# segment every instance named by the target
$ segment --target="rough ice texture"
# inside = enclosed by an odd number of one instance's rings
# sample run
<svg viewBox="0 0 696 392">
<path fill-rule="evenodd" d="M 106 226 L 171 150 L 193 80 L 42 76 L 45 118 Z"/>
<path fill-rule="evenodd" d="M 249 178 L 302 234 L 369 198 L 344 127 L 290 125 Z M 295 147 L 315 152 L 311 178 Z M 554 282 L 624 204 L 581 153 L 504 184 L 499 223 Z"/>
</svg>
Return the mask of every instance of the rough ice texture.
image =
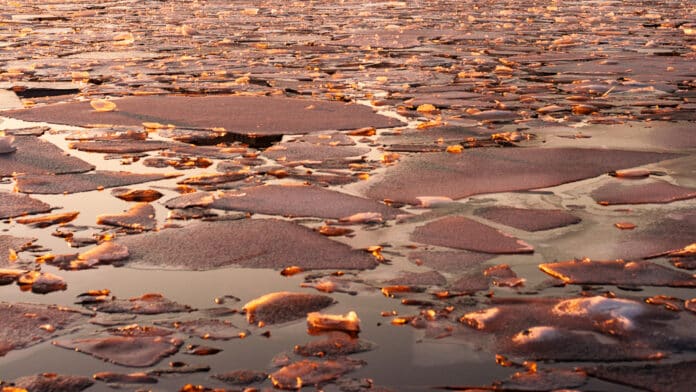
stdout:
<svg viewBox="0 0 696 392">
<path fill-rule="evenodd" d="M 388 199 L 417 204 L 417 196 L 444 196 L 456 199 L 478 194 L 524 190 L 548 187 L 593 177 L 610 171 L 680 157 L 676 154 L 629 151 L 567 148 L 533 148 L 499 149 L 473 149 L 461 154 L 438 153 L 424 154 L 411 158 L 406 158 L 387 170 L 382 179 L 378 181 L 366 191 L 366 196 L 377 199 Z"/>
<path fill-rule="evenodd" d="M 21 250 L 27 245 L 33 242 L 35 240 L 31 238 L 24 238 L 16 237 L 8 235 L 0 235 L 0 268 L 4 268 L 10 265 L 9 261 L 10 249 L 16 252 Z"/>
<path fill-rule="evenodd" d="M 480 265 L 494 257 L 492 254 L 458 251 L 417 251 L 409 254 L 409 258 L 412 262 L 429 267 L 435 270 L 454 273 L 478 270 Z"/>
<path fill-rule="evenodd" d="M 142 230 L 154 230 L 156 226 L 157 222 L 155 218 L 155 208 L 151 205 L 147 203 L 139 203 L 124 213 L 116 214 L 105 214 L 97 216 L 97 223 L 106 225 L 117 226 L 131 229 Z"/>
<path fill-rule="evenodd" d="M 55 306 L 49 306 L 19 303 L 11 304 L 0 301 L 0 356 L 4 355 L 11 350 L 25 348 L 39 343 L 59 334 L 63 330 L 86 318 L 85 316 L 77 312 L 61 309 Z M 49 332 L 39 327 L 48 323 L 55 328 L 55 332 Z M 35 313 L 36 317 L 27 316 Z"/>
<path fill-rule="evenodd" d="M 680 317 L 674 312 L 633 300 L 596 296 L 565 299 L 541 298 L 527 299 L 519 298 L 497 299 L 497 306 L 466 314 L 459 321 L 491 335 L 495 342 L 494 352 L 518 356 L 522 358 L 567 361 L 606 361 L 647 360 L 673 350 L 690 350 L 696 347 L 696 341 L 688 329 L 674 328 L 668 322 Z"/>
<path fill-rule="evenodd" d="M 165 357 L 176 353 L 183 342 L 177 338 L 159 337 L 138 337 L 107 336 L 103 337 L 82 338 L 59 340 L 54 341 L 53 344 L 60 347 L 85 353 L 100 359 L 120 365 L 132 367 L 147 367 L 155 364 Z"/>
<path fill-rule="evenodd" d="M 327 295 L 288 292 L 277 292 L 270 293 L 250 301 L 244 305 L 243 310 L 246 311 L 247 319 L 250 323 L 261 322 L 268 324 L 280 323 L 294 320 L 304 318 L 308 313 L 318 311 L 334 303 L 333 299 Z"/>
<path fill-rule="evenodd" d="M 366 252 L 355 250 L 347 245 L 333 241 L 309 229 L 290 222 L 272 219 L 243 219 L 229 222 L 204 222 L 192 224 L 185 227 L 165 230 L 117 239 L 116 243 L 127 246 L 130 253 L 129 264 L 133 265 L 196 270 L 205 270 L 234 265 L 256 268 L 282 268 L 295 265 L 305 269 L 361 269 L 374 268 L 378 262 Z"/>
<path fill-rule="evenodd" d="M 291 143 L 280 143 L 266 150 L 263 155 L 269 158 L 278 160 L 282 157 L 282 162 L 314 161 L 337 160 L 346 159 L 350 157 L 357 157 L 371 152 L 369 148 L 349 146 L 332 146 L 320 145 L 303 142 L 293 142 Z"/>
<path fill-rule="evenodd" d="M 148 97 L 129 97 L 113 101 L 117 106 L 117 110 L 111 112 L 95 113 L 88 102 L 79 102 L 51 105 L 33 109 L 5 112 L 5 116 L 31 121 L 44 121 L 54 123 L 75 125 L 100 124 L 129 125 L 139 125 L 143 122 L 156 122 L 175 125 L 186 128 L 204 128 L 221 127 L 231 132 L 243 134 L 270 135 L 295 134 L 328 130 L 347 130 L 370 126 L 380 128 L 402 125 L 400 121 L 376 114 L 371 108 L 362 105 L 304 99 L 272 97 L 230 96 L 189 97 L 181 96 L 150 96 Z"/>
<path fill-rule="evenodd" d="M 13 383 L 15 387 L 24 389 L 31 392 L 78 392 L 87 389 L 95 383 L 90 378 L 81 376 L 62 375 L 51 373 L 43 373 L 30 376 L 23 377 L 16 379 Z"/>
<path fill-rule="evenodd" d="M 453 216 L 437 220 L 416 228 L 411 236 L 411 240 L 423 243 L 480 252 L 497 254 L 532 253 L 534 248 L 524 242 L 489 226 L 462 216 Z"/>
<path fill-rule="evenodd" d="M 34 214 L 48 212 L 53 208 L 48 204 L 36 199 L 30 197 L 26 195 L 15 194 L 15 193 L 0 192 L 0 219 L 12 218 L 29 214 Z"/>
<path fill-rule="evenodd" d="M 680 200 L 691 199 L 696 197 L 696 189 L 683 187 L 660 181 L 638 184 L 626 184 L 625 181 L 616 181 L 602 186 L 591 193 L 591 197 L 597 202 L 604 205 L 631 204 L 662 203 L 669 203 Z"/>
<path fill-rule="evenodd" d="M 568 283 L 575 284 L 596 284 L 629 285 L 668 286 L 679 287 L 696 287 L 696 279 L 693 275 L 662 266 L 648 261 L 634 261 L 614 260 L 604 261 L 573 260 L 554 263 L 541 264 L 539 268 L 543 271 Z"/>
<path fill-rule="evenodd" d="M 126 172 L 96 171 L 92 173 L 78 174 L 50 175 L 25 175 L 17 177 L 17 189 L 21 192 L 25 193 L 46 194 L 53 194 L 74 193 L 91 191 L 103 188 L 110 188 L 159 180 L 171 177 L 171 175 L 157 174 L 137 174 Z"/>
<path fill-rule="evenodd" d="M 0 177 L 4 177 L 11 176 L 15 173 L 36 174 L 54 174 L 77 173 L 85 172 L 94 169 L 94 166 L 80 159 L 67 155 L 59 148 L 53 144 L 42 140 L 32 136 L 15 136 L 14 146 L 18 149 L 14 152 L 5 154 L 0 154 Z"/>
<path fill-rule="evenodd" d="M 105 301 L 87 305 L 93 310 L 106 313 L 120 313 L 143 314 L 150 315 L 155 314 L 170 313 L 187 312 L 193 310 L 191 307 L 177 303 L 158 294 L 145 294 L 144 296 L 127 299 L 123 299 L 111 298 Z"/>
<path fill-rule="evenodd" d="M 683 248 L 695 242 L 693 232 L 696 232 L 696 212 L 691 209 L 687 209 L 683 212 L 675 211 L 662 219 L 656 220 L 647 225 L 641 226 L 633 230 L 622 233 L 621 240 L 614 244 L 611 254 L 604 258 L 620 258 L 626 260 L 633 260 L 647 257 L 669 251 Z M 576 255 L 580 257 L 585 255 Z"/>
<path fill-rule="evenodd" d="M 198 319 L 196 320 L 179 321 L 167 322 L 158 322 L 157 324 L 175 329 L 184 333 L 206 339 L 221 340 L 225 340 L 244 337 L 248 334 L 248 331 L 241 329 L 237 327 L 227 320 L 211 319 Z"/>
<path fill-rule="evenodd" d="M 488 207 L 476 211 L 475 214 L 491 221 L 519 229 L 532 232 L 553 229 L 578 223 L 582 220 L 574 215 L 562 210 L 534 209 L 526 209 L 510 207 Z"/>
<path fill-rule="evenodd" d="M 102 153 L 119 154 L 136 153 L 168 149 L 172 147 L 180 146 L 180 144 L 165 141 L 155 140 L 111 140 L 107 141 L 87 141 L 71 143 L 69 147 L 82 151 Z"/>
<path fill-rule="evenodd" d="M 337 219 L 363 212 L 376 212 L 382 214 L 383 219 L 392 219 L 401 211 L 372 200 L 313 186 L 297 185 L 266 185 L 248 188 L 243 188 L 238 191 L 216 195 L 213 203 L 209 207 L 226 210 L 235 210 L 274 215 L 329 218 Z M 170 200 L 167 204 L 174 201 Z"/>
<path fill-rule="evenodd" d="M 293 351 L 299 355 L 308 357 L 312 356 L 319 357 L 327 357 L 343 356 L 373 350 L 376 346 L 376 344 L 350 335 L 343 332 L 332 331 L 322 335 L 322 338 L 311 341 L 305 344 L 295 346 Z"/>
<path fill-rule="evenodd" d="M 584 369 L 590 376 L 617 383 L 657 392 L 680 391 L 687 391 L 693 389 L 694 385 L 694 374 L 696 371 L 696 361 L 685 361 L 687 362 L 632 365 L 616 365 L 593 367 Z"/>
</svg>

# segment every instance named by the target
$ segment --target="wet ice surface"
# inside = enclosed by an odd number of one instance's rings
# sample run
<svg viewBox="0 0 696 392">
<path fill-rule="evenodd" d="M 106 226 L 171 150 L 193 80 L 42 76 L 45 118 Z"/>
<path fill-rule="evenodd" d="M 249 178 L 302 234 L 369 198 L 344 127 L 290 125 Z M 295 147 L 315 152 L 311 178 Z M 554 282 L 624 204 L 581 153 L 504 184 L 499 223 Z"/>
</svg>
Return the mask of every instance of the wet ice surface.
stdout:
<svg viewBox="0 0 696 392">
<path fill-rule="evenodd" d="M 432 388 L 522 390 L 685 390 L 690 385 L 696 341 L 694 333 L 694 188 L 696 27 L 689 3 L 505 2 L 439 1 L 419 2 L 123 1 L 119 2 L 56 1 L 7 2 L 0 9 L 0 198 L 0 386 L 38 390 L 204 390 L 208 388 L 254 388 L 418 391 Z"/>
</svg>

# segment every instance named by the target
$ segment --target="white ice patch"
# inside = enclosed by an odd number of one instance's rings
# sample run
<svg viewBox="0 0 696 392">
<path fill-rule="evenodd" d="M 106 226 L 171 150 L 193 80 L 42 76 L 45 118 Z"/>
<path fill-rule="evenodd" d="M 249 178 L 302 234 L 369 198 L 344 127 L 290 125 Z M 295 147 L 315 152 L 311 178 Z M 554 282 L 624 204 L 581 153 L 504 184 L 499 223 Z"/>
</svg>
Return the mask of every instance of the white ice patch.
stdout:
<svg viewBox="0 0 696 392">
<path fill-rule="evenodd" d="M 560 331 L 557 328 L 549 326 L 538 326 L 536 327 L 532 327 L 516 334 L 511 340 L 516 344 L 528 344 L 528 343 L 554 339 L 560 337 L 561 335 Z"/>
<path fill-rule="evenodd" d="M 599 296 L 573 299 L 560 302 L 553 309 L 553 313 L 560 316 L 576 316 L 598 318 L 609 319 L 613 319 L 617 321 L 626 329 L 632 329 L 634 326 L 634 319 L 638 316 L 644 313 L 644 307 L 639 303 L 634 301 L 623 299 L 616 299 Z"/>
</svg>

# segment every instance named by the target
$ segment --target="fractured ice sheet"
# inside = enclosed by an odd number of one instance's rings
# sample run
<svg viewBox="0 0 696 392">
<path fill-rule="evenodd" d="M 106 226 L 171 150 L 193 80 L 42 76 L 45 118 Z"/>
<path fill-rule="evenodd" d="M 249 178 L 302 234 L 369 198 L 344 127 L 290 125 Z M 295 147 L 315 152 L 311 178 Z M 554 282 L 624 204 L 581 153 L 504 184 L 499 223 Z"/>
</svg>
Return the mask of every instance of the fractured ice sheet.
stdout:
<svg viewBox="0 0 696 392">
<path fill-rule="evenodd" d="M 147 203 L 138 203 L 126 212 L 119 214 L 102 214 L 97 217 L 97 223 L 99 224 L 115 226 L 136 230 L 142 230 L 147 231 L 155 229 L 157 222 L 155 218 L 155 208 L 151 205 Z"/>
<path fill-rule="evenodd" d="M 660 181 L 655 181 L 637 184 L 628 183 L 625 181 L 613 181 L 591 192 L 592 198 L 598 203 L 604 205 L 631 204 L 660 203 L 669 203 L 680 200 L 692 199 L 696 197 L 696 189 L 683 187 Z"/>
<path fill-rule="evenodd" d="M 196 319 L 198 320 L 175 321 L 158 322 L 157 324 L 175 329 L 184 333 L 204 339 L 221 340 L 226 340 L 230 339 L 243 338 L 250 333 L 246 330 L 240 329 L 227 320 L 213 319 Z"/>
<path fill-rule="evenodd" d="M 581 219 L 563 210 L 533 209 L 526 209 L 510 207 L 499 207 L 488 207 L 475 211 L 475 214 L 491 221 L 519 229 L 532 232 L 553 229 L 579 223 Z"/>
<path fill-rule="evenodd" d="M 289 292 L 274 292 L 262 296 L 250 301 L 244 305 L 243 309 L 246 313 L 247 320 L 251 323 L 262 322 L 266 324 L 275 324 L 304 318 L 308 313 L 318 311 L 333 304 L 334 300 L 330 297 L 325 295 Z"/>
<path fill-rule="evenodd" d="M 587 285 L 596 284 L 627 285 L 667 286 L 678 287 L 696 287 L 696 277 L 690 274 L 679 271 L 648 261 L 601 260 L 572 260 L 560 262 L 540 264 L 539 268 L 548 274 L 558 278 L 569 284 L 583 284 Z"/>
<path fill-rule="evenodd" d="M 402 124 L 397 120 L 376 114 L 367 106 L 326 101 L 274 97 L 226 96 L 188 97 L 182 96 L 151 96 L 147 97 L 130 97 L 112 101 L 117 105 L 118 111 L 95 113 L 87 101 L 52 105 L 26 110 L 4 112 L 5 116 L 31 121 L 41 121 L 73 125 L 102 124 L 125 125 L 139 125 L 143 122 L 155 122 L 170 123 L 181 127 L 202 128 L 220 127 L 232 132 L 245 135 L 275 135 L 303 133 L 327 130 L 346 130 L 370 126 L 380 128 L 396 126 Z"/>
<path fill-rule="evenodd" d="M 16 237 L 9 235 L 0 235 L 0 268 L 6 267 L 10 265 L 11 252 L 15 253 L 20 251 L 30 244 L 36 240 L 31 238 L 26 238 Z"/>
<path fill-rule="evenodd" d="M 52 207 L 48 204 L 29 196 L 14 193 L 0 192 L 0 219 L 3 219 L 22 216 L 24 215 L 42 213 L 51 211 Z"/>
<path fill-rule="evenodd" d="M 610 361 L 643 360 L 661 358 L 673 351 L 692 350 L 696 347 L 696 340 L 684 325 L 689 321 L 675 312 L 632 300 L 596 296 L 567 299 L 539 298 L 533 299 L 499 299 L 496 306 L 465 314 L 460 318 L 461 322 L 477 330 L 490 334 L 495 341 L 493 350 L 500 353 L 515 355 L 523 358 L 565 361 Z"/>
<path fill-rule="evenodd" d="M 532 253 L 533 249 L 531 245 L 491 227 L 474 220 L 461 216 L 451 216 L 437 220 L 416 228 L 411 236 L 411 240 L 429 244 L 473 251 L 497 254 Z"/>
<path fill-rule="evenodd" d="M 55 174 L 78 173 L 86 172 L 94 169 L 94 166 L 78 158 L 69 156 L 59 148 L 53 144 L 42 140 L 33 136 L 16 136 L 14 143 L 17 151 L 5 154 L 0 154 L 0 177 L 4 177 L 11 176 L 15 173 L 34 174 Z"/>
<path fill-rule="evenodd" d="M 96 337 L 55 340 L 53 344 L 60 347 L 88 354 L 100 359 L 120 365 L 132 367 L 146 367 L 154 365 L 164 358 L 177 352 L 183 342 L 177 338 L 161 337 L 134 337 L 112 336 L 96 336 Z"/>
<path fill-rule="evenodd" d="M 299 185 L 266 185 L 255 187 L 243 188 L 233 192 L 210 194 L 213 202 L 204 206 L 225 210 L 234 210 L 275 215 L 316 217 L 337 219 L 353 215 L 362 212 L 376 212 L 382 214 L 384 219 L 392 219 L 401 211 L 381 203 L 372 200 L 313 186 Z M 179 200 L 197 199 L 206 200 L 205 193 L 196 193 L 189 195 L 184 195 L 167 201 L 167 206 L 176 206 L 181 204 Z"/>
<path fill-rule="evenodd" d="M 293 265 L 306 269 L 366 269 L 375 267 L 377 263 L 369 253 L 353 249 L 347 245 L 333 241 L 313 231 L 290 222 L 272 219 L 244 219 L 231 222 L 207 222 L 195 223 L 182 228 L 174 228 L 117 239 L 115 243 L 125 245 L 130 253 L 129 265 L 160 267 L 179 269 L 200 270 L 220 268 L 233 265 L 256 268 L 282 268 Z"/>
<path fill-rule="evenodd" d="M 151 315 L 154 314 L 184 312 L 188 312 L 193 309 L 189 306 L 180 304 L 170 300 L 159 294 L 146 294 L 139 297 L 135 297 L 128 299 L 109 298 L 102 301 L 87 303 L 85 305 L 93 310 L 106 313 L 120 313 L 143 314 Z"/>
<path fill-rule="evenodd" d="M 3 302 L 0 306 L 0 357 L 12 350 L 19 349 L 34 345 L 60 334 L 64 330 L 75 325 L 79 321 L 83 321 L 87 317 L 77 312 L 53 306 L 18 303 L 11 304 Z"/>
<path fill-rule="evenodd" d="M 693 388 L 693 376 L 696 369 L 696 361 L 684 361 L 686 362 L 666 363 L 654 363 L 638 365 L 613 365 L 583 368 L 590 376 L 599 378 L 607 381 L 632 386 L 636 388 L 658 392 L 677 391 L 685 391 Z"/>
<path fill-rule="evenodd" d="M 90 378 L 81 376 L 63 375 L 52 373 L 42 373 L 34 375 L 22 377 L 14 380 L 13 385 L 18 388 L 22 388 L 28 391 L 35 392 L 79 392 L 92 386 L 94 383 Z"/>
<path fill-rule="evenodd" d="M 50 194 L 76 193 L 97 190 L 97 189 L 117 187 L 159 180 L 172 177 L 172 175 L 158 174 L 138 174 L 126 172 L 96 171 L 91 173 L 79 174 L 47 175 L 23 175 L 17 177 L 17 189 L 23 193 Z"/>
<path fill-rule="evenodd" d="M 676 154 L 615 150 L 564 148 L 535 148 L 499 149 L 473 149 L 461 154 L 438 153 L 426 154 L 404 159 L 394 166 L 389 168 L 381 179 L 375 182 L 366 192 L 366 196 L 377 199 L 390 199 L 415 204 L 417 196 L 444 196 L 456 199 L 478 194 L 543 188 L 594 177 L 612 170 L 627 168 L 680 157 Z"/>
</svg>

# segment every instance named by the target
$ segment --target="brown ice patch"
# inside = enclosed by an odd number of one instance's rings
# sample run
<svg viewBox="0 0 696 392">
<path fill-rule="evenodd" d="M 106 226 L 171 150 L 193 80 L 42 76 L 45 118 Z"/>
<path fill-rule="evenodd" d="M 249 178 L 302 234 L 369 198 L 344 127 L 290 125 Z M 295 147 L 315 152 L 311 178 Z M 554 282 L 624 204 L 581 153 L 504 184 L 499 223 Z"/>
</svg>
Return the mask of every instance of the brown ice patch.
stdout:
<svg viewBox="0 0 696 392">
<path fill-rule="evenodd" d="M 176 329 L 176 330 L 187 334 L 191 336 L 196 336 L 203 339 L 222 340 L 226 340 L 246 337 L 250 332 L 239 328 L 227 320 L 213 319 L 197 319 L 197 320 L 157 322 L 157 324 Z"/>
<path fill-rule="evenodd" d="M 74 211 L 72 212 L 68 212 L 48 215 L 33 217 L 21 218 L 17 218 L 16 221 L 17 223 L 24 224 L 34 227 L 39 228 L 43 228 L 58 224 L 65 224 L 70 222 L 77 218 L 80 212 Z"/>
<path fill-rule="evenodd" d="M 366 252 L 355 250 L 347 245 L 333 241 L 311 230 L 290 222 L 272 219 L 243 219 L 232 222 L 205 222 L 197 223 L 181 228 L 175 228 L 118 239 L 116 243 L 126 246 L 131 254 L 129 264 L 135 265 L 197 270 L 213 269 L 233 265 L 256 268 L 282 268 L 293 265 L 306 269 L 363 269 L 374 268 L 377 264 L 374 258 Z"/>
<path fill-rule="evenodd" d="M 155 218 L 155 209 L 151 204 L 145 203 L 139 203 L 124 213 L 118 214 L 102 214 L 97 217 L 97 222 L 98 224 L 122 227 L 128 229 L 143 231 L 155 230 L 157 222 Z"/>
<path fill-rule="evenodd" d="M 99 372 L 92 375 L 93 379 L 104 382 L 112 384 L 152 384 L 158 382 L 157 378 L 151 376 L 145 373 L 140 372 L 127 374 L 112 372 Z"/>
<path fill-rule="evenodd" d="M 42 342 L 62 333 L 66 329 L 85 319 L 82 314 L 55 306 L 51 306 L 17 303 L 0 303 L 0 357 L 12 350 L 28 347 Z"/>
<path fill-rule="evenodd" d="M 356 337 L 343 332 L 332 331 L 322 336 L 322 338 L 314 340 L 302 345 L 297 345 L 293 348 L 295 353 L 306 357 L 329 357 L 344 356 L 372 350 L 376 348 L 376 344 Z"/>
<path fill-rule="evenodd" d="M 54 123 L 75 125 L 102 124 L 125 125 L 139 125 L 144 122 L 171 124 L 185 128 L 209 128 L 220 127 L 230 132 L 247 135 L 271 135 L 294 134 L 330 130 L 347 130 L 370 126 L 378 128 L 398 126 L 400 122 L 391 118 L 379 115 L 367 106 L 328 101 L 256 96 L 219 96 L 197 97 L 175 96 L 148 96 L 144 97 L 129 97 L 112 101 L 118 106 L 116 111 L 96 113 L 87 102 L 79 102 L 51 105 L 31 109 L 5 112 L 3 115 L 28 121 L 42 121 Z"/>
<path fill-rule="evenodd" d="M 578 223 L 582 220 L 574 215 L 562 210 L 538 209 L 526 209 L 510 207 L 488 207 L 475 211 L 475 214 L 491 221 L 519 229 L 532 232 L 553 229 Z"/>
<path fill-rule="evenodd" d="M 96 171 L 91 173 L 79 174 L 49 175 L 25 175 L 17 177 L 17 188 L 21 193 L 52 194 L 76 193 L 96 190 L 106 188 L 110 188 L 171 178 L 173 175 L 157 174 L 138 174 L 126 172 Z"/>
<path fill-rule="evenodd" d="M 680 200 L 692 199 L 696 197 L 696 189 L 683 187 L 660 181 L 655 181 L 639 184 L 627 184 L 624 182 L 614 181 L 599 188 L 591 192 L 591 197 L 598 203 L 602 205 L 633 204 L 658 203 L 669 203 Z"/>
<path fill-rule="evenodd" d="M 90 378 L 81 376 L 63 375 L 52 373 L 43 373 L 34 375 L 22 377 L 14 380 L 14 387 L 33 392 L 78 392 L 91 387 L 94 383 Z"/>
<path fill-rule="evenodd" d="M 694 372 L 696 372 L 696 361 L 685 361 L 687 362 L 667 363 L 654 363 L 638 365 L 616 365 L 592 367 L 583 369 L 591 376 L 615 383 L 631 386 L 639 389 L 643 389 L 657 392 L 678 391 L 687 391 L 693 389 L 694 381 Z"/>
<path fill-rule="evenodd" d="M 335 146 L 329 145 L 315 144 L 304 142 L 289 142 L 287 143 L 280 143 L 266 149 L 263 153 L 264 156 L 275 160 L 282 164 L 291 165 L 296 165 L 305 163 L 310 164 L 317 164 L 321 165 L 323 161 L 340 162 L 343 166 L 347 166 L 351 161 L 349 158 L 359 157 L 366 154 L 370 151 L 369 148 L 337 145 Z"/>
<path fill-rule="evenodd" d="M 154 365 L 164 358 L 177 352 L 183 343 L 180 339 L 165 337 L 137 337 L 107 336 L 105 337 L 98 337 L 57 340 L 52 343 L 56 346 L 88 354 L 100 359 L 119 365 L 133 367 L 146 367 Z"/>
<path fill-rule="evenodd" d="M 9 266 L 11 261 L 14 261 L 17 252 L 21 251 L 32 243 L 35 239 L 30 238 L 26 238 L 16 237 L 8 235 L 0 235 L 0 267 L 4 267 Z"/>
<path fill-rule="evenodd" d="M 452 387 L 452 389 L 472 391 L 493 390 L 522 392 L 523 391 L 570 391 L 585 384 L 587 380 L 587 374 L 583 371 L 579 370 L 559 369 L 536 369 L 536 364 L 534 364 L 534 369 L 524 372 L 516 372 L 507 379 L 502 381 L 494 382 L 492 387 L 481 387 L 481 389 L 474 387 Z"/>
<path fill-rule="evenodd" d="M 422 265 L 431 268 L 435 270 L 454 273 L 459 272 L 459 273 L 478 269 L 480 265 L 494 257 L 493 255 L 484 253 L 448 251 L 419 251 L 408 254 L 410 260 L 418 265 Z"/>
<path fill-rule="evenodd" d="M 629 231 L 624 231 L 622 236 L 614 245 L 610 255 L 604 257 L 613 258 L 621 258 L 626 260 L 650 257 L 663 254 L 686 247 L 694 242 L 694 232 L 696 232 L 696 214 L 687 209 L 685 213 L 677 211 L 668 215 L 663 218 L 641 226 Z"/>
<path fill-rule="evenodd" d="M 70 144 L 69 147 L 80 151 L 115 154 L 139 153 L 144 152 L 162 150 L 177 146 L 179 145 L 177 143 L 155 140 L 111 140 L 107 141 L 91 141 L 75 142 Z"/>
<path fill-rule="evenodd" d="M 486 225 L 462 216 L 453 216 L 440 219 L 416 228 L 411 236 L 411 240 L 428 244 L 487 253 L 501 254 L 533 253 L 533 248 L 524 242 L 498 230 Z"/>
<path fill-rule="evenodd" d="M 275 324 L 304 318 L 308 313 L 318 311 L 333 304 L 334 300 L 330 297 L 325 295 L 287 292 L 273 292 L 265 295 L 248 302 L 244 305 L 243 309 L 246 313 L 247 320 L 251 323 Z"/>
<path fill-rule="evenodd" d="M 212 377 L 228 384 L 233 385 L 248 385 L 253 383 L 262 382 L 268 378 L 268 374 L 264 372 L 260 371 L 249 370 L 242 369 L 219 374 L 212 375 Z"/>
<path fill-rule="evenodd" d="M 344 374 L 357 369 L 363 365 L 360 361 L 343 359 L 339 360 L 328 360 L 322 361 L 302 360 L 288 365 L 271 374 L 270 378 L 275 388 L 287 390 L 297 390 L 302 388 L 303 386 L 320 385 L 336 379 Z"/>
<path fill-rule="evenodd" d="M 160 192 L 152 189 L 136 189 L 118 188 L 111 191 L 112 195 L 120 199 L 131 202 L 149 202 L 156 201 L 164 195 Z"/>
<path fill-rule="evenodd" d="M 16 136 L 14 142 L 17 151 L 0 155 L 0 177 L 6 177 L 14 175 L 15 173 L 34 174 L 55 174 L 78 173 L 86 172 L 94 169 L 94 166 L 80 159 L 67 155 L 58 147 L 51 143 L 42 140 L 33 136 Z"/>
<path fill-rule="evenodd" d="M 554 263 L 540 264 L 539 268 L 548 274 L 558 278 L 569 284 L 596 284 L 629 285 L 668 286 L 677 287 L 696 287 L 696 278 L 692 275 L 650 262 L 644 261 L 604 260 L 600 261 L 590 260 L 573 260 Z"/>
<path fill-rule="evenodd" d="M 332 218 L 337 219 L 363 212 L 375 212 L 381 214 L 384 219 L 393 219 L 399 214 L 399 210 L 373 200 L 346 194 L 314 186 L 296 185 L 266 185 L 246 188 L 242 188 L 235 192 L 219 193 L 213 196 L 214 201 L 206 206 L 218 209 L 244 211 L 273 215 L 279 215 L 295 217 L 309 217 Z M 177 199 L 188 199 L 202 197 L 202 195 L 193 196 L 185 195 L 178 198 L 168 201 L 167 205 L 178 205 Z"/>
<path fill-rule="evenodd" d="M 460 154 L 439 153 L 425 154 L 401 160 L 397 165 L 388 168 L 383 178 L 367 189 L 366 196 L 377 199 L 390 199 L 415 204 L 418 196 L 444 196 L 454 199 L 458 199 L 477 194 L 516 191 L 548 187 L 594 177 L 612 170 L 627 168 L 679 157 L 675 154 L 631 151 L 566 148 L 519 148 L 515 149 L 473 149 Z"/>
<path fill-rule="evenodd" d="M 189 312 L 193 310 L 191 307 L 177 303 L 164 297 L 160 294 L 151 293 L 128 299 L 106 298 L 90 302 L 84 304 L 92 310 L 107 313 L 119 313 L 142 314 L 149 315 L 167 313 Z"/>
<path fill-rule="evenodd" d="M 42 213 L 51 211 L 52 207 L 48 204 L 36 199 L 30 197 L 26 195 L 22 195 L 14 193 L 0 192 L 0 219 L 12 218 L 30 214 Z"/>
<path fill-rule="evenodd" d="M 446 284 L 447 280 L 443 275 L 436 271 L 428 271 L 426 272 L 402 272 L 395 278 L 387 281 L 384 283 L 391 285 L 399 285 L 422 286 L 437 286 Z"/>
</svg>

